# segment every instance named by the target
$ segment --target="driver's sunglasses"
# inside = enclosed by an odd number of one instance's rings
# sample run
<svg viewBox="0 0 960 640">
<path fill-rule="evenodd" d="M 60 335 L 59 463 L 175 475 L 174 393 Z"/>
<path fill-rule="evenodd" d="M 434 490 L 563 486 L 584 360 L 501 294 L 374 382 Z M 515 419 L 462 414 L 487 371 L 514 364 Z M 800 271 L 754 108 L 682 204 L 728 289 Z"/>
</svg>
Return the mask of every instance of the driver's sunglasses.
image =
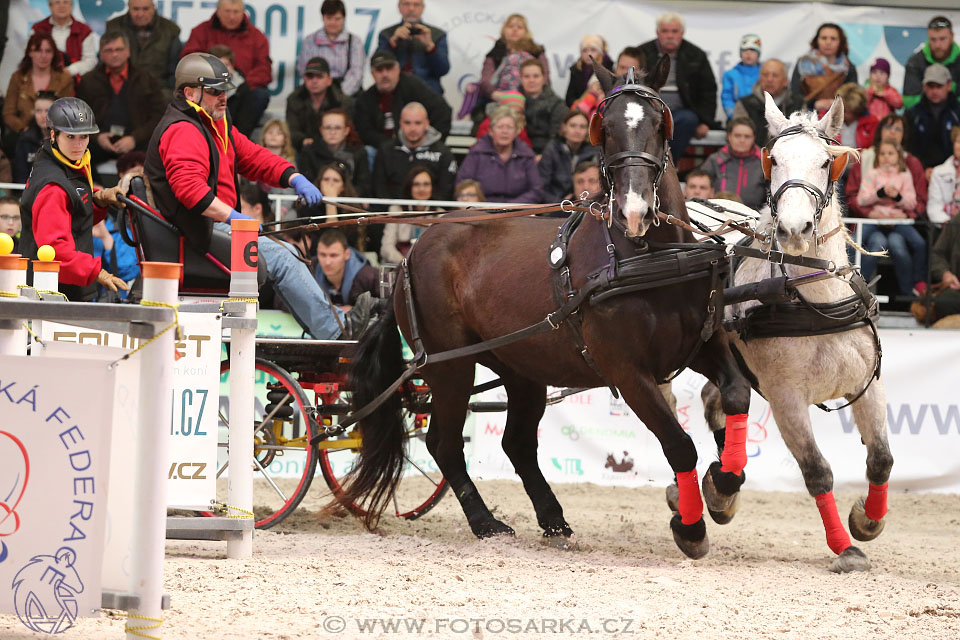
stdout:
<svg viewBox="0 0 960 640">
<path fill-rule="evenodd" d="M 203 87 L 203 91 L 215 98 L 220 96 L 224 94 L 225 90 L 220 89 L 216 89 Z"/>
</svg>

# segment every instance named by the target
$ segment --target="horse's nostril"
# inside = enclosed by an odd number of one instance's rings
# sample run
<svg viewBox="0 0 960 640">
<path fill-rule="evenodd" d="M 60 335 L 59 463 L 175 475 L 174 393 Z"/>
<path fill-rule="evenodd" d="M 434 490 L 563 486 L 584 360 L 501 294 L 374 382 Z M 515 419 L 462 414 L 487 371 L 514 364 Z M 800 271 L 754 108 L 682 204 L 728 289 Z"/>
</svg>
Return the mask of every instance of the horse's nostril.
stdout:
<svg viewBox="0 0 960 640">
<path fill-rule="evenodd" d="M 808 221 L 805 225 L 802 232 L 803 235 L 810 235 L 813 233 L 814 225 L 812 221 Z"/>
</svg>

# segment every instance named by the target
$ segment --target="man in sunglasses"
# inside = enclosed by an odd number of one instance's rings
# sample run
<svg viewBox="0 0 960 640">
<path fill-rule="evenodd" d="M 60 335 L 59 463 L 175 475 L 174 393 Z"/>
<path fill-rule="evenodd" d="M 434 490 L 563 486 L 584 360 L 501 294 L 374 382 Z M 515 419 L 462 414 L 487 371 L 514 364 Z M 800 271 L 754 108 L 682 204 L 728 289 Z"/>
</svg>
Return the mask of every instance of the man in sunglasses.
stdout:
<svg viewBox="0 0 960 640">
<path fill-rule="evenodd" d="M 923 78 L 928 66 L 935 64 L 941 64 L 949 70 L 955 88 L 960 82 L 960 46 L 954 40 L 951 21 L 943 16 L 935 16 L 927 25 L 928 41 L 909 58 L 906 65 L 902 95 L 905 109 L 909 109 L 919 103 L 923 96 Z"/>
<path fill-rule="evenodd" d="M 253 182 L 261 182 L 274 187 L 292 187 L 310 205 L 321 204 L 321 192 L 289 162 L 252 142 L 241 132 L 233 128 L 225 92 L 233 88 L 229 71 L 219 58 L 205 53 L 192 53 L 181 59 L 175 73 L 176 92 L 148 144 L 145 167 L 160 212 L 177 226 L 188 243 L 202 254 L 209 253 L 214 229 L 229 233 L 229 221 L 251 218 L 237 210 L 240 205 L 238 173 Z M 317 339 L 356 338 L 367 325 L 375 301 L 368 297 L 358 301 L 347 314 L 333 307 L 314 279 L 305 263 L 299 260 L 290 246 L 262 236 L 258 243 L 259 256 L 265 262 L 269 281 L 305 330 Z"/>
</svg>

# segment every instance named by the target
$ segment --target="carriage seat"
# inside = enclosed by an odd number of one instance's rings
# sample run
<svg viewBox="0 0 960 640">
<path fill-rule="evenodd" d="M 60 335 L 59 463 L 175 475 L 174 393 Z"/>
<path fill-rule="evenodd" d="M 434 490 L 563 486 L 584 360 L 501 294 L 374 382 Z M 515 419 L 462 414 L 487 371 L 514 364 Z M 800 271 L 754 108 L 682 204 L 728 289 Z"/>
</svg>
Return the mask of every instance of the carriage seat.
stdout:
<svg viewBox="0 0 960 640">
<path fill-rule="evenodd" d="M 205 254 L 188 244 L 178 228 L 152 207 L 141 208 L 127 207 L 127 213 L 130 217 L 134 234 L 133 243 L 137 248 L 140 259 L 144 261 L 175 262 L 183 265 L 179 287 L 180 293 L 213 294 L 227 295 L 230 281 L 231 249 L 231 238 L 229 234 L 213 228 L 210 248 Z M 130 181 L 130 195 L 136 196 L 143 202 L 149 204 L 146 186 L 142 178 L 137 177 Z M 267 273 L 264 258 L 259 256 L 258 281 L 261 289 L 266 282 Z"/>
</svg>

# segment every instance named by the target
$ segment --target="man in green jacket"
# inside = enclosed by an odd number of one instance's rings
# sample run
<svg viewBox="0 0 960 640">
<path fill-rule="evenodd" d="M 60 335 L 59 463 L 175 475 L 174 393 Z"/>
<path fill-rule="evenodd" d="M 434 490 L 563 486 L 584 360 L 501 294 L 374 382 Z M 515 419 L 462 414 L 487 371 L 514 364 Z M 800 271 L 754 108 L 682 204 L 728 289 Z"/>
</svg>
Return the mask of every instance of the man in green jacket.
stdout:
<svg viewBox="0 0 960 640">
<path fill-rule="evenodd" d="M 928 24 L 928 41 L 908 59 L 905 70 L 903 91 L 902 92 L 904 109 L 909 109 L 919 103 L 923 96 L 923 76 L 928 66 L 937 63 L 944 65 L 950 72 L 955 87 L 960 86 L 960 46 L 955 42 L 950 20 L 943 16 L 935 16 Z"/>
<path fill-rule="evenodd" d="M 180 57 L 182 47 L 179 25 L 157 14 L 154 0 L 129 0 L 127 13 L 109 20 L 106 24 L 106 32 L 121 31 L 127 35 L 130 46 L 130 61 L 136 66 L 149 72 L 161 82 L 165 91 L 164 103 L 172 98 L 174 72 Z"/>
</svg>

